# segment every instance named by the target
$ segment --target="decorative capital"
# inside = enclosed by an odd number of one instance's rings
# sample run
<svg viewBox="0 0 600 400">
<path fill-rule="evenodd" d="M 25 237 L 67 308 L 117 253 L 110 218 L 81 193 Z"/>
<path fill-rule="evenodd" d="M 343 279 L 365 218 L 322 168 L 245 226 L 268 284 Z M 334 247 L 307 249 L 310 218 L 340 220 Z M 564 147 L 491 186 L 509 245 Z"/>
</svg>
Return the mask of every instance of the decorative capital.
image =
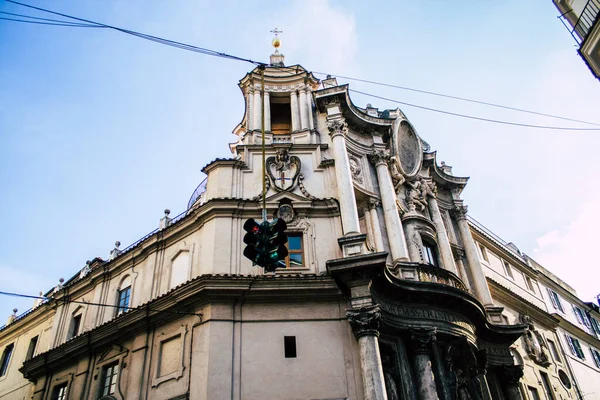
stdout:
<svg viewBox="0 0 600 400">
<path fill-rule="evenodd" d="M 390 160 L 390 154 L 389 150 L 385 149 L 375 149 L 369 156 L 369 160 L 377 167 L 381 165 L 387 165 Z"/>
<path fill-rule="evenodd" d="M 381 314 L 379 305 L 375 305 L 371 306 L 363 307 L 359 309 L 353 309 L 347 310 L 347 317 L 351 327 L 357 339 L 363 336 L 379 336 L 379 327 L 381 318 Z"/>
<path fill-rule="evenodd" d="M 458 220 L 462 220 L 466 219 L 468 208 L 467 206 L 461 204 L 457 204 L 454 209 L 451 210 L 452 215 Z"/>
<path fill-rule="evenodd" d="M 343 135 L 347 134 L 348 129 L 347 124 L 343 119 L 334 119 L 332 120 L 328 120 L 326 123 L 327 127 L 332 138 L 338 135 Z"/>
<path fill-rule="evenodd" d="M 381 204 L 379 200 L 375 198 L 370 198 L 367 205 L 369 210 L 375 209 Z"/>
<path fill-rule="evenodd" d="M 511 385 L 517 385 L 519 382 L 523 375 L 523 367 L 518 365 L 514 365 L 512 366 L 503 366 L 502 368 L 502 372 L 507 382 Z"/>
<path fill-rule="evenodd" d="M 420 328 L 411 329 L 411 338 L 415 346 L 415 350 L 416 354 L 429 354 L 431 350 L 430 346 L 435 343 L 436 337 L 436 329 Z"/>
</svg>

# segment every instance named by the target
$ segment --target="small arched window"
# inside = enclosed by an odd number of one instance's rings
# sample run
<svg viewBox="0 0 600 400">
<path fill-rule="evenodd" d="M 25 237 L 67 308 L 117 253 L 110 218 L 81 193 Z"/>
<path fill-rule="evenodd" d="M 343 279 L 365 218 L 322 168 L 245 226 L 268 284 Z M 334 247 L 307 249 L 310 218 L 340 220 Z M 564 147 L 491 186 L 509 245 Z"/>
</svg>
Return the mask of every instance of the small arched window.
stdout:
<svg viewBox="0 0 600 400">
<path fill-rule="evenodd" d="M 117 290 L 117 310 L 116 314 L 117 316 L 129 310 L 130 306 L 131 294 L 131 277 L 128 275 L 122 279 L 120 284 Z"/>
</svg>

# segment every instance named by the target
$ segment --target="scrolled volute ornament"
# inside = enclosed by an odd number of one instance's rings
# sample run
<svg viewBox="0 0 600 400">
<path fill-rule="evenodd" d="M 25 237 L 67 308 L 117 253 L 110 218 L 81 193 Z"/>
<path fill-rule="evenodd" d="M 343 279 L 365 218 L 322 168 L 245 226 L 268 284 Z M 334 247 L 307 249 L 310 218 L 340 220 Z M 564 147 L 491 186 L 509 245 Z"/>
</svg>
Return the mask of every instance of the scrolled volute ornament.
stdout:
<svg viewBox="0 0 600 400">
<path fill-rule="evenodd" d="M 333 119 L 335 120 L 330 120 L 326 122 L 326 124 L 330 134 L 332 137 L 339 134 L 346 134 L 348 130 L 348 127 L 346 122 L 342 119 Z"/>
<path fill-rule="evenodd" d="M 416 354 L 426 354 L 430 353 L 432 344 L 435 343 L 436 337 L 436 329 L 422 328 L 415 328 L 411 330 L 411 337 L 414 348 Z"/>
<path fill-rule="evenodd" d="M 372 306 L 362 307 L 358 309 L 348 309 L 346 315 L 356 338 L 358 339 L 363 336 L 379 336 L 379 329 L 381 318 L 381 313 L 379 305 L 374 305 Z"/>
<path fill-rule="evenodd" d="M 466 205 L 458 204 L 450 211 L 452 215 L 453 216 L 458 220 L 462 220 L 467 218 L 468 207 Z"/>
<path fill-rule="evenodd" d="M 372 163 L 376 166 L 383 165 L 387 165 L 390 160 L 390 154 L 389 150 L 385 149 L 376 149 L 372 151 L 372 153 L 368 155 L 368 157 L 371 163 Z"/>
</svg>

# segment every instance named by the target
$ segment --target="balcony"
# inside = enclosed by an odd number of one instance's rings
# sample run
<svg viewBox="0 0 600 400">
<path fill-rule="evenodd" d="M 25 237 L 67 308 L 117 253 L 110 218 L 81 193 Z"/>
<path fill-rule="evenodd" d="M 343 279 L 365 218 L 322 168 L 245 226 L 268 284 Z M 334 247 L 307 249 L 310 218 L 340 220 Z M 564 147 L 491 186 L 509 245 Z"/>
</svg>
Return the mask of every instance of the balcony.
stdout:
<svg viewBox="0 0 600 400">
<path fill-rule="evenodd" d="M 433 266 L 421 264 L 414 264 L 400 264 L 398 268 L 398 275 L 400 279 L 408 281 L 414 281 L 432 283 L 453 287 L 466 292 L 469 292 L 467 288 L 460 278 L 451 272 L 441 268 Z"/>
<path fill-rule="evenodd" d="M 574 27 L 572 32 L 576 34 L 575 38 L 580 45 L 586 39 L 594 25 L 597 22 L 600 11 L 600 0 L 588 0 L 579 17 Z"/>
</svg>

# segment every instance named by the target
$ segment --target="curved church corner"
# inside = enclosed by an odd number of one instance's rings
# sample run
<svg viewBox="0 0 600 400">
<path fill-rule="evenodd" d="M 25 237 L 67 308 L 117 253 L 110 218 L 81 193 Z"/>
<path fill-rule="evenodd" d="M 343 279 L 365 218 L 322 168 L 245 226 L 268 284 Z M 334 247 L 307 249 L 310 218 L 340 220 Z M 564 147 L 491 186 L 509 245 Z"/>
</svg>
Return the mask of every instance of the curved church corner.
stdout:
<svg viewBox="0 0 600 400">
<path fill-rule="evenodd" d="M 184 214 L 172 218 L 167 209 L 157 229 L 123 250 L 117 244 L 106 261 L 97 257 L 71 278 L 46 293 L 47 300 L 0 329 L 0 349 L 11 353 L 0 377 L 0 398 L 65 399 L 447 399 L 522 399 L 527 388 L 544 391 L 535 374 L 543 370 L 556 388 L 559 370 L 573 381 L 572 371 L 565 366 L 549 371 L 556 364 L 540 346 L 557 328 L 559 320 L 543 309 L 545 304 L 510 294 L 487 272 L 481 245 L 507 252 L 508 248 L 472 225 L 460 195 L 468 179 L 454 176 L 450 166 L 440 162 L 400 109 L 381 111 L 369 105 L 362 109 L 351 102 L 348 85 L 339 85 L 334 77 L 320 81 L 299 65 L 283 66 L 283 56 L 276 51 L 269 66 L 249 72 L 239 83 L 245 102 L 245 114 L 233 132 L 238 140 L 230 145 L 232 158 L 217 158 L 202 169 L 208 178 L 197 187 Z M 266 189 L 265 201 L 268 217 L 286 220 L 289 252 L 285 267 L 268 274 L 243 257 L 243 222 L 249 218 L 260 219 L 264 182 Z M 555 398 L 575 398 L 577 389 L 569 380 L 570 388 L 558 387 Z M 506 311 L 522 310 L 522 319 L 507 322 Z M 263 178 L 262 137 L 263 117 L 266 143 L 265 174 Z M 537 354 L 537 364 L 528 354 Z"/>
</svg>

